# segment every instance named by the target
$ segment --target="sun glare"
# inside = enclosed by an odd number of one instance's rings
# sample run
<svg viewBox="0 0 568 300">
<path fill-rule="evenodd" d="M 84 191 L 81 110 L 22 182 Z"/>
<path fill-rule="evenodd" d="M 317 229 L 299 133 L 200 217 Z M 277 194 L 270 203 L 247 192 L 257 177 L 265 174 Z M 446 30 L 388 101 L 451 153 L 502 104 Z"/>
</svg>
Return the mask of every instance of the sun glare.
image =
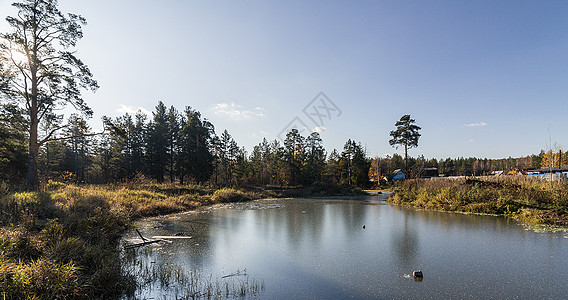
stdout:
<svg viewBox="0 0 568 300">
<path fill-rule="evenodd" d="M 26 55 L 22 52 L 17 50 L 12 50 L 10 51 L 11 59 L 14 61 L 18 64 L 22 64 L 27 63 L 28 59 Z"/>
</svg>

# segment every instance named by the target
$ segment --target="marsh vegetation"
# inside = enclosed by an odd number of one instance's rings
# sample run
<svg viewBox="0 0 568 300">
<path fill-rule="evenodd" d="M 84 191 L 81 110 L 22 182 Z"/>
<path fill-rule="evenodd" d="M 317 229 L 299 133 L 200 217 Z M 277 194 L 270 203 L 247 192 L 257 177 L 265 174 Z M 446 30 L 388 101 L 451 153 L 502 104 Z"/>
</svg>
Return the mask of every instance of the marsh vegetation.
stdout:
<svg viewBox="0 0 568 300">
<path fill-rule="evenodd" d="M 148 184 L 101 186 L 81 186 L 50 182 L 43 191 L 10 193 L 4 188 L 0 200 L 0 286 L 3 298 L 10 299 L 44 298 L 48 299 L 67 298 L 116 298 L 125 293 L 131 293 L 136 287 L 135 273 L 125 271 L 120 255 L 119 241 L 124 231 L 132 226 L 136 218 L 177 212 L 215 203 L 256 199 L 266 197 L 268 193 L 247 191 L 228 188 L 216 190 L 208 187 L 187 185 L 162 185 Z"/>
<path fill-rule="evenodd" d="M 394 187 L 394 193 L 388 201 L 394 204 L 437 210 L 466 212 L 467 213 L 494 214 L 508 216 L 527 224 L 537 224 L 568 227 L 568 183 L 554 182 L 527 178 L 523 176 L 501 176 L 503 177 L 465 178 L 454 179 L 440 178 L 408 180 L 399 184 Z"/>
</svg>

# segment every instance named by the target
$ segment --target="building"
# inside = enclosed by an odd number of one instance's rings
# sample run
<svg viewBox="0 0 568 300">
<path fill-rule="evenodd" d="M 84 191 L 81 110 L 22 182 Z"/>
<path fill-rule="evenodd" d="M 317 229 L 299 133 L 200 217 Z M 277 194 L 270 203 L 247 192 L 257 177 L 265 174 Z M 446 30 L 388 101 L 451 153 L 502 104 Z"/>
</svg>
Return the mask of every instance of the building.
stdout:
<svg viewBox="0 0 568 300">
<path fill-rule="evenodd" d="M 555 167 L 541 169 L 527 170 L 526 174 L 529 178 L 532 177 L 539 178 L 551 181 L 566 181 L 568 178 L 568 164 L 567 166 Z"/>
<path fill-rule="evenodd" d="M 389 177 L 387 178 L 391 181 L 399 181 L 407 179 L 405 173 L 400 169 L 396 169 L 398 170 L 393 171 Z"/>
<path fill-rule="evenodd" d="M 427 178 L 438 177 L 439 175 L 438 168 L 432 167 L 428 168 L 423 168 L 420 173 L 420 177 L 423 178 Z"/>
</svg>

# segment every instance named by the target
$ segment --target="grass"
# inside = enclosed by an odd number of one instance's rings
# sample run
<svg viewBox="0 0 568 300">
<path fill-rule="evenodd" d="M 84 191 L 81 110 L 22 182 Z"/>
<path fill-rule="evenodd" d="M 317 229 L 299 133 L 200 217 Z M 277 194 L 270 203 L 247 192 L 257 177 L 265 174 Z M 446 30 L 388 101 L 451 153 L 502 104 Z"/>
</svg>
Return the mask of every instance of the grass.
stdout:
<svg viewBox="0 0 568 300">
<path fill-rule="evenodd" d="M 153 261 L 147 258 L 154 251 L 155 247 L 145 247 L 132 250 L 124 253 L 124 260 L 128 262 L 126 271 L 132 274 L 136 274 L 136 282 L 137 286 L 144 289 L 138 289 L 126 297 L 129 299 L 137 299 L 152 298 L 158 296 L 151 293 L 155 290 L 158 291 L 159 297 L 171 299 L 216 299 L 257 298 L 264 289 L 264 282 L 248 275 L 245 270 L 243 271 L 238 270 L 233 274 L 228 275 L 221 277 L 215 277 L 211 274 L 205 274 L 199 270 L 192 270 L 188 271 L 181 265 L 173 263 Z"/>
<path fill-rule="evenodd" d="M 470 213 L 505 215 L 516 219 L 523 223 L 531 225 L 546 225 L 562 227 L 568 227 L 568 183 L 550 182 L 518 176 L 508 176 L 480 179 L 474 178 L 448 179 L 442 178 L 407 180 L 394 187 L 394 193 L 389 200 L 391 203 L 434 210 L 456 211 Z"/>
<path fill-rule="evenodd" d="M 76 185 L 50 181 L 39 192 L 14 192 L 4 183 L 0 183 L 0 299 L 116 299 L 133 292 L 140 283 L 135 279 L 139 276 L 127 270 L 119 248 L 119 242 L 125 230 L 133 226 L 133 221 L 140 218 L 196 209 L 200 206 L 231 202 L 239 202 L 272 197 L 291 197 L 336 194 L 352 195 L 361 193 L 357 189 L 319 184 L 307 187 L 291 188 L 250 188 L 246 189 L 226 188 L 220 189 L 199 185 L 159 184 L 134 182 L 117 185 Z M 222 288 L 226 295 L 239 296 L 237 290 L 255 295 L 258 285 L 247 283 L 243 285 L 226 283 Z M 216 296 L 221 294 L 216 287 L 199 296 L 208 295 L 212 290 Z M 184 295 L 198 295 L 185 292 Z"/>
<path fill-rule="evenodd" d="M 2 299 L 116 299 L 136 288 L 134 276 L 124 270 L 118 247 L 122 234 L 137 218 L 190 210 L 205 205 L 225 202 L 244 201 L 266 197 L 272 194 L 228 188 L 217 190 L 201 186 L 155 185 L 78 186 L 51 182 L 40 192 L 1 192 L 0 197 L 0 284 Z"/>
</svg>

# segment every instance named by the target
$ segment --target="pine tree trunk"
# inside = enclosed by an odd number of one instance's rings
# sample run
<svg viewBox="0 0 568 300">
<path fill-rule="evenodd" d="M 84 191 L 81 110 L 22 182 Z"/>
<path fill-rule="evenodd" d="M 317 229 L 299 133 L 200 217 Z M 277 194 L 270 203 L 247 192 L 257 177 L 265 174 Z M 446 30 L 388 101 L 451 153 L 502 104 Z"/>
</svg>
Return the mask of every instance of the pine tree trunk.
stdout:
<svg viewBox="0 0 568 300">
<path fill-rule="evenodd" d="M 30 129 L 29 146 L 28 169 L 26 178 L 28 187 L 32 190 L 39 190 L 38 162 L 38 154 L 39 150 L 38 135 L 38 126 L 37 113 L 35 113 L 35 107 L 32 108 L 30 115 Z"/>
<path fill-rule="evenodd" d="M 30 126 L 28 167 L 27 178 L 26 178 L 28 187 L 32 190 L 39 190 L 38 162 L 39 145 L 38 138 L 38 127 L 39 123 L 38 114 L 38 90 L 36 73 L 37 69 L 34 64 L 31 69 L 31 93 L 28 100 L 29 104 Z"/>
<path fill-rule="evenodd" d="M 404 164 L 405 175 L 408 176 L 408 165 L 407 163 L 408 161 L 407 156 L 408 146 L 405 142 L 405 166 Z"/>
</svg>

